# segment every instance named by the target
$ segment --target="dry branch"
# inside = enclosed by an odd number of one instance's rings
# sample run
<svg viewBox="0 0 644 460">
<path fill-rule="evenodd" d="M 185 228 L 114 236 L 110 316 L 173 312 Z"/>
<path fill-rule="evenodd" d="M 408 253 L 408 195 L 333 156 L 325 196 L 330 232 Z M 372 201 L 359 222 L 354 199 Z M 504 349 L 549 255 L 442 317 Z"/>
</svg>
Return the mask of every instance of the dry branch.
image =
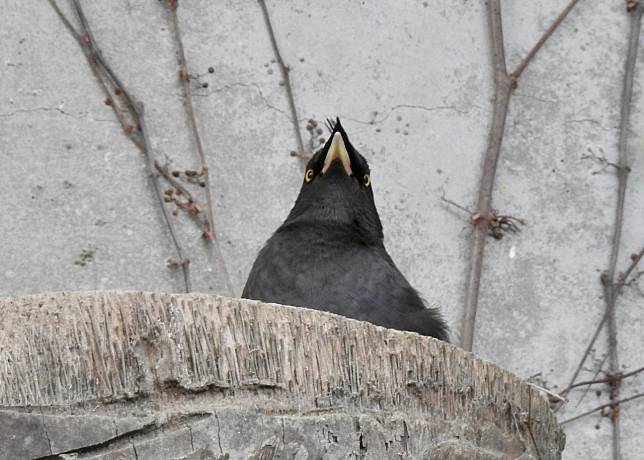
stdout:
<svg viewBox="0 0 644 460">
<path fill-rule="evenodd" d="M 604 404 L 603 404 L 583 413 L 566 420 L 560 422 L 560 425 L 564 425 L 584 417 L 592 414 L 598 411 L 609 407 L 615 410 L 621 404 L 637 399 L 644 397 L 644 393 L 640 393 L 630 397 Z"/>
<path fill-rule="evenodd" d="M 628 133 L 631 109 L 632 91 L 639 39 L 641 24 L 642 8 L 639 3 L 631 12 L 629 42 L 625 67 L 621 105 L 619 139 L 618 150 L 619 156 L 617 173 L 618 181 L 618 191 L 615 220 L 609 267 L 606 273 L 606 293 L 605 297 L 609 339 L 609 373 L 614 374 L 619 372 L 619 364 L 617 346 L 617 335 L 615 311 L 619 287 L 615 282 L 615 275 L 623 226 L 623 219 L 627 181 L 630 168 L 628 164 Z M 621 460 L 620 433 L 620 422 L 617 404 L 619 397 L 621 380 L 611 382 L 610 396 L 612 411 L 611 419 L 613 430 L 613 460 Z"/>
<path fill-rule="evenodd" d="M 131 97 L 125 86 L 102 56 L 101 51 L 94 39 L 88 22 L 79 0 L 69 0 L 80 24 L 80 32 L 78 32 L 58 6 L 55 0 L 48 1 L 61 21 L 79 45 L 85 56 L 91 69 L 105 96 L 105 103 L 111 106 L 124 132 L 141 151 L 145 156 L 149 171 L 154 183 L 154 188 L 164 219 L 169 231 L 179 259 L 178 263 L 182 270 L 186 293 L 192 289 L 189 274 L 189 260 L 185 258 L 183 250 L 172 221 L 165 206 L 157 173 L 155 169 L 155 163 L 144 126 L 143 114 L 138 112 L 144 105 L 136 106 L 135 99 Z"/>
<path fill-rule="evenodd" d="M 608 343 L 609 371 L 606 383 L 610 384 L 610 403 L 601 407 L 611 407 L 612 436 L 612 457 L 616 460 L 621 459 L 619 404 L 636 397 L 619 400 L 621 382 L 624 377 L 615 378 L 620 375 L 617 347 L 617 335 L 615 313 L 617 299 L 628 278 L 644 254 L 644 248 L 637 254 L 631 256 L 631 263 L 627 270 L 616 278 L 616 271 L 623 226 L 626 189 L 630 170 L 628 154 L 628 135 L 635 68 L 637 56 L 643 9 L 641 3 L 627 1 L 627 9 L 630 13 L 630 28 L 621 99 L 620 122 L 618 148 L 618 161 L 616 167 L 618 182 L 618 190 L 610 258 L 608 268 L 602 275 L 601 279 L 604 290 L 604 296 L 606 307 L 605 312 L 590 341 L 582 358 L 565 392 L 577 386 L 588 384 L 590 382 L 574 383 L 604 324 L 608 323 Z M 563 423 L 573 421 L 595 411 L 593 410 L 568 420 Z M 633 375 L 641 370 L 637 370 L 627 375 Z"/>
<path fill-rule="evenodd" d="M 257 0 L 262 10 L 263 17 L 265 22 L 272 48 L 282 76 L 290 110 L 292 122 L 298 148 L 298 151 L 295 156 L 302 158 L 306 158 L 306 153 L 299 123 L 299 120 L 293 94 L 292 86 L 290 78 L 290 68 L 283 60 L 276 38 L 265 0 Z"/>
<path fill-rule="evenodd" d="M 488 216 L 491 212 L 491 201 L 494 182 L 505 126 L 510 97 L 517 85 L 517 80 L 544 44 L 578 2 L 578 0 L 572 0 L 550 26 L 523 60 L 512 73 L 508 74 L 506 66 L 500 0 L 489 0 L 487 4 L 488 22 L 491 45 L 495 91 L 492 118 L 480 181 L 476 214 Z M 461 339 L 461 346 L 468 351 L 472 349 L 485 243 L 489 230 L 489 221 L 482 219 L 475 224 L 470 253 L 470 266 L 468 274 Z"/>
<path fill-rule="evenodd" d="M 644 367 L 641 367 L 633 371 L 626 373 L 608 374 L 608 376 L 604 378 L 578 382 L 570 386 L 563 391 L 562 394 L 567 393 L 571 390 L 578 387 L 588 385 L 598 384 L 603 383 L 611 383 L 617 380 L 621 381 L 629 377 L 634 376 L 644 371 Z"/>
<path fill-rule="evenodd" d="M 172 220 L 164 203 L 162 188 L 159 178 L 160 176 L 155 168 L 153 156 L 154 156 L 149 137 L 149 132 L 146 125 L 144 107 L 143 103 L 135 103 L 134 107 L 136 109 L 140 125 L 140 129 L 143 135 L 144 141 L 144 146 L 143 153 L 145 157 L 149 173 L 153 182 L 153 186 L 163 214 L 164 219 L 168 226 L 174 244 L 176 248 L 179 260 L 184 276 L 184 280 L 186 292 L 191 292 L 191 285 L 189 271 L 189 261 L 185 257 Z"/>
<path fill-rule="evenodd" d="M 567 387 L 562 392 L 562 394 L 566 393 L 573 386 L 595 343 L 598 336 L 606 322 L 608 317 L 608 311 L 606 310 L 603 315 L 587 346 L 583 355 Z M 639 253 L 631 255 L 631 263 L 625 272 L 618 277 L 616 296 L 620 294 L 622 289 L 628 282 L 628 278 L 644 256 L 644 248 L 643 246 Z"/>
<path fill-rule="evenodd" d="M 206 160 L 202 142 L 196 121 L 190 88 L 188 68 L 182 39 L 179 27 L 177 11 L 179 3 L 175 0 L 166 0 L 170 15 L 173 34 L 176 45 L 180 70 L 179 74 L 184 100 L 184 105 L 189 126 L 195 145 L 201 169 L 199 175 L 203 178 L 206 198 L 206 220 L 202 235 L 203 239 L 212 243 L 216 258 L 219 263 L 230 295 L 234 295 L 234 290 L 229 272 L 216 233 L 213 214 L 214 209 L 211 191 L 209 169 Z"/>
</svg>

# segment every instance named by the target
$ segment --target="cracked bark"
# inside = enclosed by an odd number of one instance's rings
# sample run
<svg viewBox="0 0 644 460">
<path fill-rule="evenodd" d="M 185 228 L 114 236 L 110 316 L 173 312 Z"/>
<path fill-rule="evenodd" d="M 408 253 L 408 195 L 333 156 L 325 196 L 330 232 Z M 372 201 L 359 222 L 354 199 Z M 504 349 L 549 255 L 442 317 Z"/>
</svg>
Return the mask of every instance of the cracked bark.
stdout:
<svg viewBox="0 0 644 460">
<path fill-rule="evenodd" d="M 451 345 L 425 337 L 381 328 L 322 312 L 241 300 L 198 295 L 95 292 L 49 294 L 0 300 L 3 321 L 0 325 L 0 368 L 13 370 L 0 374 L 0 459 L 29 458 L 52 459 L 64 455 L 92 456 L 95 460 L 113 458 L 231 459 L 242 458 L 330 458 L 400 459 L 400 456 L 447 458 L 461 452 L 467 459 L 491 452 L 498 456 L 541 452 L 545 458 L 559 458 L 564 438 L 546 401 L 516 377 Z M 527 409 L 539 424 L 533 424 L 534 446 L 530 439 L 525 425 L 509 428 Z M 44 425 L 55 429 L 47 434 L 53 449 L 46 451 Z M 27 440 L 30 436 L 44 441 L 38 446 Z M 321 440 L 319 433 L 325 431 L 334 434 Z M 13 435 L 23 432 L 25 442 Z M 40 408 L 36 415 L 25 408 Z M 12 333 L 26 339 L 14 341 Z M 453 443 L 455 433 L 462 438 Z"/>
<path fill-rule="evenodd" d="M 50 456 L 53 453 L 51 440 L 49 436 L 45 422 L 44 414 L 42 410 L 42 408 L 40 408 L 40 412 L 41 416 L 43 433 L 47 441 Z"/>
</svg>

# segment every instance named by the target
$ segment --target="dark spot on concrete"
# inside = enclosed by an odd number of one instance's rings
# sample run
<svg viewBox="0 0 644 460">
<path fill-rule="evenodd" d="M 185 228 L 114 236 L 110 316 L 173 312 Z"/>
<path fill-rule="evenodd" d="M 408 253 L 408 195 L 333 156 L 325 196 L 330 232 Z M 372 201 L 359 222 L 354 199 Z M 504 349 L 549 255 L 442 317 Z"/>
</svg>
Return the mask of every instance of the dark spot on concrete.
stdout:
<svg viewBox="0 0 644 460">
<path fill-rule="evenodd" d="M 95 250 L 96 249 L 89 247 L 91 248 L 83 249 L 77 258 L 74 262 L 75 265 L 81 266 L 83 267 L 94 260 Z"/>
<path fill-rule="evenodd" d="M 70 150 L 74 147 L 70 144 L 66 144 L 65 147 L 68 150 Z"/>
<path fill-rule="evenodd" d="M 437 174 L 442 174 L 443 170 L 442 172 L 442 169 L 438 168 L 439 169 L 436 169 Z"/>
</svg>

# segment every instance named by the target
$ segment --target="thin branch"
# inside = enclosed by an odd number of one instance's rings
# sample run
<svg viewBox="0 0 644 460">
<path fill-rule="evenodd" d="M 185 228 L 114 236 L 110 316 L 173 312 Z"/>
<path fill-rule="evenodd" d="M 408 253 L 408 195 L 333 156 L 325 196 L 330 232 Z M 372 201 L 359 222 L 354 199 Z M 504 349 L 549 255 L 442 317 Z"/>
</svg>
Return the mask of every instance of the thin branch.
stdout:
<svg viewBox="0 0 644 460">
<path fill-rule="evenodd" d="M 605 383 L 610 383 L 616 380 L 623 380 L 629 377 L 634 376 L 644 371 L 644 366 L 633 371 L 624 374 L 618 373 L 620 374 L 613 375 L 600 379 L 578 382 L 572 385 L 565 390 L 566 393 L 573 389 L 581 386 Z"/>
<path fill-rule="evenodd" d="M 642 258 L 644 258 L 644 245 L 638 253 L 631 255 L 631 263 L 629 266 L 619 278 L 620 278 L 619 282 L 620 286 L 618 289 L 621 290 L 621 286 L 627 284 L 629 277 L 634 269 L 635 269 Z"/>
<path fill-rule="evenodd" d="M 137 113 L 140 124 L 140 128 L 143 135 L 144 143 L 144 148 L 143 152 L 146 159 L 148 171 L 150 175 L 157 198 L 159 200 L 163 215 L 175 246 L 184 277 L 184 281 L 187 293 L 191 291 L 191 286 L 189 272 L 189 260 L 184 257 L 183 251 L 180 243 L 172 220 L 164 203 L 162 188 L 159 177 L 154 164 L 153 153 L 146 124 L 145 125 L 144 106 L 142 103 L 132 105 L 137 109 Z"/>
<path fill-rule="evenodd" d="M 495 93 L 492 118 L 480 182 L 476 214 L 483 215 L 491 214 L 491 201 L 494 182 L 505 126 L 510 97 L 522 72 L 576 4 L 578 0 L 573 0 L 555 20 L 512 74 L 508 75 L 505 57 L 500 0 L 489 0 L 487 4 L 488 19 L 495 87 Z M 467 281 L 461 339 L 461 346 L 470 352 L 472 349 L 484 251 L 489 224 L 487 220 L 481 219 L 475 224 L 470 253 L 470 264 Z"/>
<path fill-rule="evenodd" d="M 590 341 L 587 346 L 583 355 L 569 383 L 566 388 L 562 391 L 562 395 L 563 394 L 567 393 L 568 389 L 572 387 L 583 366 L 593 347 L 598 336 L 607 320 L 607 312 L 605 312 L 597 327 Z"/>
<path fill-rule="evenodd" d="M 564 394 L 573 386 L 595 343 L 598 336 L 602 330 L 608 318 L 608 311 L 605 311 L 588 344 L 567 387 L 561 392 Z M 616 284 L 616 296 L 620 295 L 624 285 L 628 282 L 628 278 L 638 265 L 640 261 L 644 258 L 644 246 L 638 253 L 632 255 L 630 264 L 623 274 L 618 277 L 618 281 Z M 608 296 L 606 292 L 604 296 Z"/>
<path fill-rule="evenodd" d="M 602 372 L 603 368 L 604 365 L 608 357 L 608 354 L 604 354 L 594 374 L 593 375 L 592 379 L 596 379 L 600 372 Z M 575 407 L 578 407 L 583 401 L 587 395 L 590 390 L 591 386 L 592 385 L 588 385 L 584 390 L 578 401 Z"/>
<path fill-rule="evenodd" d="M 617 345 L 617 332 L 615 315 L 618 287 L 615 283 L 615 274 L 619 252 L 623 226 L 623 219 L 627 182 L 630 169 L 628 162 L 628 132 L 630 121 L 632 91 L 641 25 L 642 8 L 639 3 L 631 12 L 630 33 L 624 76 L 621 104 L 619 139 L 618 148 L 619 156 L 617 173 L 618 177 L 618 193 L 614 229 L 609 267 L 607 271 L 607 293 L 605 297 L 609 339 L 609 370 L 612 374 L 619 372 L 619 365 Z M 613 439 L 613 460 L 621 460 L 620 431 L 620 420 L 618 410 L 614 409 L 611 415 Z M 619 400 L 620 380 L 612 383 L 610 396 L 612 405 L 615 409 L 615 401 Z"/>
<path fill-rule="evenodd" d="M 643 9 L 641 3 L 627 2 L 627 9 L 630 13 L 630 29 L 621 100 L 620 127 L 619 131 L 617 172 L 618 176 L 618 189 L 615 219 L 610 258 L 608 270 L 602 274 L 602 281 L 605 292 L 604 296 L 606 305 L 605 312 L 566 390 L 579 386 L 574 383 L 589 353 L 605 323 L 609 324 L 609 373 L 613 375 L 618 374 L 617 336 L 616 332 L 615 311 L 617 299 L 632 272 L 644 255 L 644 246 L 638 254 L 631 255 L 631 263 L 627 270 L 615 280 L 615 276 L 623 225 L 623 219 L 627 181 L 630 170 L 628 163 L 628 133 L 629 127 L 633 84 Z M 623 377 L 616 380 L 612 376 L 611 385 L 610 404 L 603 406 L 613 408 L 611 415 L 613 438 L 613 459 L 621 459 L 619 412 L 618 407 L 619 403 L 631 399 L 619 400 L 619 388 Z M 588 414 L 586 413 L 565 422 L 571 421 Z"/>
<path fill-rule="evenodd" d="M 571 0 L 569 4 L 565 8 L 548 28 L 530 51 L 511 74 L 512 79 L 516 82 L 528 65 L 533 59 L 551 35 L 559 26 L 571 11 L 575 7 L 579 0 Z"/>
<path fill-rule="evenodd" d="M 203 233 L 203 239 L 207 241 L 211 241 L 221 268 L 230 295 L 234 295 L 234 290 L 231 279 L 217 236 L 215 228 L 213 213 L 214 208 L 211 191 L 209 170 L 206 160 L 202 142 L 198 129 L 191 95 L 186 57 L 179 27 L 177 11 L 178 7 L 178 0 L 167 0 L 166 3 L 170 12 L 171 23 L 177 50 L 180 70 L 179 77 L 181 83 L 184 99 L 184 105 L 189 125 L 195 144 L 201 168 L 201 173 L 204 180 L 204 184 L 206 199 L 206 213 L 207 217 L 206 226 Z"/>
<path fill-rule="evenodd" d="M 277 42 L 266 4 L 264 0 L 257 0 L 261 8 L 271 44 L 277 62 L 283 79 L 289 105 L 295 135 L 298 148 L 298 153 L 300 156 L 305 155 L 305 150 L 294 99 L 290 76 L 290 68 L 283 60 Z"/>
<path fill-rule="evenodd" d="M 192 194 L 181 182 L 174 178 L 166 165 L 162 165 L 155 159 L 155 168 L 164 179 L 168 181 L 173 187 L 190 201 L 196 202 L 195 198 Z"/>
<path fill-rule="evenodd" d="M 491 211 L 491 196 L 505 125 L 507 110 L 512 89 L 510 79 L 506 69 L 500 4 L 500 0 L 490 0 L 487 5 L 490 37 L 492 49 L 492 62 L 494 71 L 495 91 L 492 120 L 480 183 L 477 209 L 477 213 L 486 214 Z M 472 350 L 474 331 L 481 275 L 484 248 L 488 232 L 487 221 L 481 219 L 474 228 L 470 256 L 471 261 L 465 297 L 464 317 L 461 338 L 461 347 L 468 351 Z"/>
<path fill-rule="evenodd" d="M 75 38 L 80 44 L 80 37 L 78 33 L 70 22 L 58 6 L 55 0 L 48 0 L 50 5 L 73 38 Z"/>
<path fill-rule="evenodd" d="M 159 175 L 155 172 L 154 161 L 150 147 L 147 130 L 143 127 L 144 123 L 142 108 L 138 109 L 122 83 L 108 64 L 103 58 L 99 48 L 93 38 L 89 24 L 81 5 L 78 0 L 70 0 L 74 11 L 80 24 L 80 33 L 75 29 L 69 20 L 59 8 L 54 0 L 49 0 L 50 5 L 69 32 L 76 41 L 87 59 L 89 66 L 105 96 L 105 103 L 111 106 L 121 126 L 126 134 L 145 156 L 149 172 L 153 178 L 155 194 L 159 202 L 165 222 L 168 227 L 183 272 L 184 282 L 186 293 L 191 290 L 188 261 L 184 256 L 182 247 L 177 237 L 174 226 L 165 206 L 160 184 L 158 180 Z M 121 111 L 120 103 L 125 104 L 125 110 Z M 131 120 L 125 119 L 127 114 Z"/>
<path fill-rule="evenodd" d="M 94 39 L 86 17 L 82 8 L 78 0 L 71 0 L 78 18 L 81 23 L 81 32 L 80 41 L 81 45 L 85 42 L 90 55 L 90 62 L 96 62 L 99 68 L 112 84 L 113 88 L 122 94 L 128 110 L 134 117 L 136 122 L 137 110 L 134 106 L 133 100 L 129 95 L 123 84 L 107 62 L 103 59 L 102 54 Z"/>
<path fill-rule="evenodd" d="M 567 401 L 564 397 L 545 388 L 535 384 L 531 382 L 527 382 L 527 384 L 538 390 L 543 392 L 560 402 L 566 403 Z"/>
<path fill-rule="evenodd" d="M 454 201 L 450 199 L 446 198 L 445 191 L 443 188 L 441 199 L 444 202 L 458 209 L 463 211 L 469 215 L 471 216 L 472 214 L 471 210 L 464 206 L 459 204 Z"/>
<path fill-rule="evenodd" d="M 644 393 L 640 393 L 633 396 L 612 402 L 603 404 L 583 413 L 566 420 L 560 422 L 560 426 L 561 425 L 567 424 L 584 417 L 592 414 L 607 407 L 616 408 L 621 404 L 637 399 L 644 397 Z"/>
</svg>

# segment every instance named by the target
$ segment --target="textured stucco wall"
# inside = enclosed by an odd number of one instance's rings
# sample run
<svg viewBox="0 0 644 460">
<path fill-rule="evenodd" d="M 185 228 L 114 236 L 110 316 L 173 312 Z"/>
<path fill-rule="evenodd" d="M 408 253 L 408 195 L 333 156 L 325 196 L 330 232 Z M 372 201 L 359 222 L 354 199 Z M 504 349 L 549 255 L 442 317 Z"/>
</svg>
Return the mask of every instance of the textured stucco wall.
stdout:
<svg viewBox="0 0 644 460">
<path fill-rule="evenodd" d="M 458 335 L 469 246 L 468 217 L 441 202 L 441 194 L 464 205 L 473 206 L 490 116 L 492 89 L 484 2 L 471 0 L 375 2 L 268 2 L 281 51 L 289 66 L 302 128 L 307 119 L 341 115 L 354 143 L 371 162 L 373 183 L 389 250 L 403 272 L 430 303 L 440 305 Z M 522 233 L 487 244 L 475 352 L 526 378 L 538 373 L 548 386 L 566 385 L 604 309 L 598 274 L 608 265 L 617 181 L 611 170 L 592 175 L 601 166 L 580 158 L 590 151 L 615 161 L 621 82 L 628 26 L 622 0 L 581 2 L 523 76 L 511 103 L 494 196 L 494 208 L 528 220 Z M 0 295 L 83 289 L 182 290 L 181 277 L 164 266 L 174 252 L 146 176 L 142 157 L 120 130 L 79 49 L 45 1 L 5 0 L 0 28 Z M 258 3 L 251 1 L 186 1 L 181 2 L 180 19 L 190 68 L 209 88 L 194 87 L 195 107 L 210 165 L 218 235 L 238 296 L 257 250 L 288 213 L 301 183 L 302 163 L 288 154 L 295 146 L 285 94 Z M 183 113 L 173 43 L 166 14 L 157 1 L 120 0 L 112 2 L 83 2 L 97 40 L 111 65 L 146 108 L 152 143 L 160 159 L 167 154 L 180 169 L 197 167 Z M 502 1 L 508 65 L 515 66 L 564 5 L 565 0 L 542 0 L 531 2 Z M 628 255 L 641 248 L 644 223 L 640 72 L 636 76 L 631 137 L 632 165 L 619 270 L 628 265 Z M 620 359 L 628 370 L 644 365 L 641 356 L 644 299 L 635 287 L 626 289 L 618 305 Z M 607 458 L 610 441 L 610 422 L 596 415 L 568 425 L 567 458 Z M 180 233 L 191 258 L 194 291 L 226 293 L 217 263 L 204 247 L 193 224 L 180 217 Z M 636 458 L 643 438 L 644 403 L 622 406 L 624 458 Z M 560 413 L 564 419 L 606 401 L 605 391 L 599 398 L 592 391 L 578 407 L 576 398 Z M 623 386 L 624 397 L 644 389 L 644 375 Z M 593 356 L 600 361 L 606 345 L 602 337 Z M 80 265 L 84 251 L 94 256 Z"/>
</svg>

